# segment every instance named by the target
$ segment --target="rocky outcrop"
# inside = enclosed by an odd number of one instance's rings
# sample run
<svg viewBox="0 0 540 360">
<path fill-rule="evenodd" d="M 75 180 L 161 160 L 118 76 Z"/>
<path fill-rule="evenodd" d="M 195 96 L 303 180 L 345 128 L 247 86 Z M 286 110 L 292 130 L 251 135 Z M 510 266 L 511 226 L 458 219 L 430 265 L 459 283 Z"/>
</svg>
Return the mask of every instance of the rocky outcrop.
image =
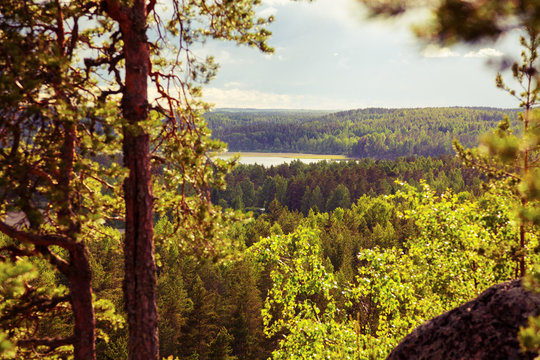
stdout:
<svg viewBox="0 0 540 360">
<path fill-rule="evenodd" d="M 524 290 L 519 279 L 493 286 L 485 291 L 473 300 L 431 320 L 420 326 L 402 340 L 386 359 L 391 360 L 452 360 L 456 359 L 471 360 L 491 360 L 534 359 L 536 354 L 521 351 L 517 336 L 519 327 L 526 325 L 528 316 L 540 314 L 540 296 Z"/>
</svg>

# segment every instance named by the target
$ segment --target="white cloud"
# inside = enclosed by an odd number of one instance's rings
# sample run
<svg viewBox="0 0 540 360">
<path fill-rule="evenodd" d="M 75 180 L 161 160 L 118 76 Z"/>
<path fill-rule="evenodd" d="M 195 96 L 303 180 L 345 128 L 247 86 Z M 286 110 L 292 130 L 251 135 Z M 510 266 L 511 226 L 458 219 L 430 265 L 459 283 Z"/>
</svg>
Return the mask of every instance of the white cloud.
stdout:
<svg viewBox="0 0 540 360">
<path fill-rule="evenodd" d="M 192 49 L 197 58 L 201 60 L 208 56 L 212 56 L 219 65 L 231 65 L 244 64 L 250 60 L 248 59 L 237 52 L 235 48 L 224 48 L 220 42 L 214 41 L 209 41 L 203 45 L 199 44 L 195 45 Z"/>
<path fill-rule="evenodd" d="M 225 50 L 219 50 L 214 56 L 219 64 L 236 64 L 242 62 L 243 60 L 235 57 L 234 58 L 230 51 Z"/>
<path fill-rule="evenodd" d="M 366 105 L 360 103 L 348 101 L 343 99 L 333 99 L 328 97 L 310 96 L 281 94 L 256 90 L 247 90 L 235 88 L 230 88 L 224 89 L 211 87 L 203 89 L 204 95 L 204 100 L 213 104 L 219 108 L 225 107 L 230 108 L 248 108 L 271 109 L 312 109 L 331 110 L 348 109 L 364 107 Z"/>
<path fill-rule="evenodd" d="M 445 47 L 440 47 L 434 44 L 430 44 L 421 52 L 422 56 L 429 58 L 441 58 L 456 57 L 461 56 L 459 53 L 454 51 L 449 48 Z M 500 57 L 504 55 L 501 51 L 491 48 L 484 48 L 466 53 L 463 57 L 468 58 L 481 58 L 496 57 Z"/>
<path fill-rule="evenodd" d="M 426 46 L 422 52 L 421 51 L 422 56 L 429 58 L 441 58 L 454 57 L 459 56 L 459 53 L 457 53 L 446 47 L 442 47 L 442 48 L 436 45 L 431 44 L 427 46 Z"/>
<path fill-rule="evenodd" d="M 479 58 L 496 57 L 500 57 L 504 55 L 501 51 L 491 48 L 483 48 L 476 51 L 472 51 L 464 55 L 464 57 L 469 58 Z"/>
<path fill-rule="evenodd" d="M 344 25 L 357 30 L 361 27 L 362 23 L 365 18 L 366 13 L 363 7 L 360 6 L 358 1 L 354 0 L 319 0 L 312 4 L 307 4 L 306 10 L 316 13 L 322 18 L 327 19 L 332 18 L 341 25 Z"/>
<path fill-rule="evenodd" d="M 258 14 L 269 15 L 269 9 L 274 10 L 273 14 L 279 10 L 284 12 L 301 9 L 303 13 L 303 19 L 309 19 L 314 15 L 327 20 L 331 20 L 340 23 L 340 25 L 353 26 L 358 29 L 361 22 L 367 13 L 357 0 L 319 0 L 311 2 L 307 1 L 275 0 L 262 0 L 263 9 L 257 12 Z"/>
<path fill-rule="evenodd" d="M 204 89 L 204 100 L 213 103 L 218 107 L 262 108 L 290 108 L 292 105 L 292 97 L 289 95 L 263 92 L 256 90 L 245 90 L 237 88 L 231 88 L 223 89 L 210 87 Z"/>
<path fill-rule="evenodd" d="M 262 17 L 268 17 L 277 13 L 277 9 L 275 7 L 271 6 L 266 8 L 265 8 L 262 10 L 257 12 L 257 16 Z"/>
</svg>

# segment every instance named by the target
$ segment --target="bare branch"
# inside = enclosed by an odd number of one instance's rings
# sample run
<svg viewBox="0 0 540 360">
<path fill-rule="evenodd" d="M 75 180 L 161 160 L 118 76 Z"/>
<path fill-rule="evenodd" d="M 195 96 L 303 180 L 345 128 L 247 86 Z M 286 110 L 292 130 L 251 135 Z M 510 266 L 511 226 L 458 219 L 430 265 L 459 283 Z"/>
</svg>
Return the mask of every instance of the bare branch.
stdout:
<svg viewBox="0 0 540 360">
<path fill-rule="evenodd" d="M 77 45 L 77 43 L 79 36 L 79 27 L 78 23 L 79 19 L 78 17 L 74 17 L 73 22 L 74 20 L 74 25 L 72 30 L 71 32 L 71 36 L 68 51 L 68 53 L 71 57 L 73 54 L 73 52 Z"/>
<path fill-rule="evenodd" d="M 103 179 L 97 176 L 95 176 L 91 174 L 84 174 L 91 178 L 97 181 L 107 188 L 111 190 L 115 190 L 115 187 Z M 82 183 L 85 185 L 87 185 L 83 183 L 85 182 Z"/>
<path fill-rule="evenodd" d="M 156 4 L 157 0 L 150 0 L 147 6 L 147 14 L 148 14 L 153 11 Z"/>
</svg>

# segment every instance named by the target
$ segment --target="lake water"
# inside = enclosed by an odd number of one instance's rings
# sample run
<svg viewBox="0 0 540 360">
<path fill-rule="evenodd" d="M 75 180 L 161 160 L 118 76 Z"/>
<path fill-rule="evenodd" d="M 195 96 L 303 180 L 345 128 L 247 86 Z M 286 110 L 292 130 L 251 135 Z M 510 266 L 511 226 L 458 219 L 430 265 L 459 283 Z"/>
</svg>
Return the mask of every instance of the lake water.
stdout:
<svg viewBox="0 0 540 360">
<path fill-rule="evenodd" d="M 240 153 L 239 163 L 249 165 L 258 164 L 267 167 L 274 166 L 286 163 L 290 163 L 296 160 L 299 160 L 304 163 L 308 164 L 326 160 L 326 161 L 341 160 L 347 159 L 343 156 L 334 155 L 328 156 L 313 154 L 304 154 L 282 153 L 260 153 L 244 152 Z M 228 153 L 226 154 L 220 154 L 219 157 L 225 159 L 230 158 L 238 153 Z"/>
</svg>

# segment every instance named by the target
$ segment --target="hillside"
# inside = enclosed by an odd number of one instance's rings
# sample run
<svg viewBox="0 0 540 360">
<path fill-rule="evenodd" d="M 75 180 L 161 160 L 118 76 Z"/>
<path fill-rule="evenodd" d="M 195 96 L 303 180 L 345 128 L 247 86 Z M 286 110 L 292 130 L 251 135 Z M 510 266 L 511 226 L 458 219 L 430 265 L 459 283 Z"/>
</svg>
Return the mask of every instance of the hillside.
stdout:
<svg viewBox="0 0 540 360">
<path fill-rule="evenodd" d="M 438 156 L 453 153 L 452 141 L 455 136 L 465 147 L 475 146 L 480 135 L 493 128 L 506 116 L 514 119 L 517 111 L 488 108 L 445 108 L 383 109 L 371 108 L 331 113 L 318 111 L 259 110 L 217 110 L 205 115 L 214 138 L 227 142 L 230 151 L 296 152 L 303 153 L 334 154 L 343 154 L 354 157 L 367 157 L 379 159 L 391 159 L 401 156 Z"/>
</svg>

